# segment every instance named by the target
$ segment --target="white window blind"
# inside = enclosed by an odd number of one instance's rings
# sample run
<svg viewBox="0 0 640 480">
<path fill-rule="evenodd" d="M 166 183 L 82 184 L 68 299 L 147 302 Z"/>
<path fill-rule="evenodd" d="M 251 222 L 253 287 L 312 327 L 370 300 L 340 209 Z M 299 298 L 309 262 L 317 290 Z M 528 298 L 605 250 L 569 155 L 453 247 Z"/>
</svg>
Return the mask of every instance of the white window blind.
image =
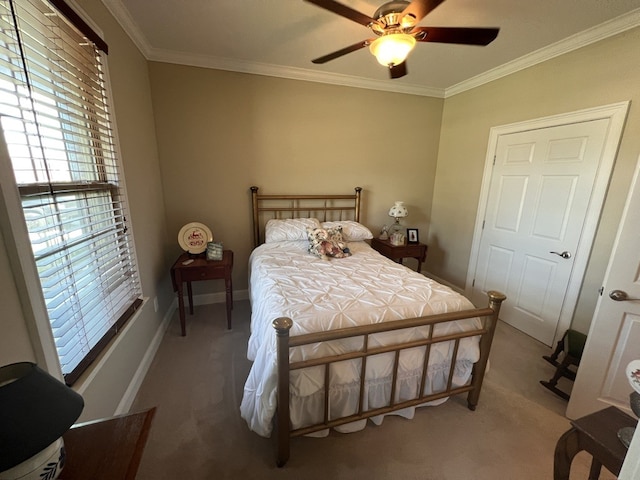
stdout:
<svg viewBox="0 0 640 480">
<path fill-rule="evenodd" d="M 109 111 L 102 54 L 94 42 L 78 30 L 47 0 L 0 0 L 0 122 L 20 194 L 24 215 L 62 370 L 68 385 L 74 381 L 142 302 L 131 235 L 126 226 L 126 208 Z"/>
</svg>

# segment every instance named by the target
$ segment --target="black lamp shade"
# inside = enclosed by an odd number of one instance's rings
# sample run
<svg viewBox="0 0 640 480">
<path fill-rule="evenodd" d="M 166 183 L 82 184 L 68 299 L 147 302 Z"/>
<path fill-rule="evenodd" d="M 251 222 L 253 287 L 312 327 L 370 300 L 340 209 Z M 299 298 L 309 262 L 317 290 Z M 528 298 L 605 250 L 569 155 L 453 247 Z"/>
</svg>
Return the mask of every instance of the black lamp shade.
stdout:
<svg viewBox="0 0 640 480">
<path fill-rule="evenodd" d="M 63 435 L 78 418 L 84 406 L 83 398 L 79 394 L 29 361 L 7 365 L 0 368 L 0 472 L 16 466 L 44 449 Z"/>
</svg>

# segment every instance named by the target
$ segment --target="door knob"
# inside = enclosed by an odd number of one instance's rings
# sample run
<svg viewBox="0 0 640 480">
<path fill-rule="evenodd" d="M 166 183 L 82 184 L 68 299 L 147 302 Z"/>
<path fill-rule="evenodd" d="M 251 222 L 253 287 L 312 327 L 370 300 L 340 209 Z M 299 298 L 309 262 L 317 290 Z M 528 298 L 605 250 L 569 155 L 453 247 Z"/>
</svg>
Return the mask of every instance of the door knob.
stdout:
<svg viewBox="0 0 640 480">
<path fill-rule="evenodd" d="M 631 301 L 640 300 L 640 299 L 633 298 L 629 298 L 627 293 L 625 291 L 619 290 L 613 290 L 609 293 L 609 297 L 613 300 L 618 301 Z"/>
<path fill-rule="evenodd" d="M 567 251 L 563 251 L 562 253 L 553 251 L 552 251 L 548 253 L 550 253 L 555 254 L 562 257 L 562 258 L 567 259 L 571 258 L 571 253 Z"/>
</svg>

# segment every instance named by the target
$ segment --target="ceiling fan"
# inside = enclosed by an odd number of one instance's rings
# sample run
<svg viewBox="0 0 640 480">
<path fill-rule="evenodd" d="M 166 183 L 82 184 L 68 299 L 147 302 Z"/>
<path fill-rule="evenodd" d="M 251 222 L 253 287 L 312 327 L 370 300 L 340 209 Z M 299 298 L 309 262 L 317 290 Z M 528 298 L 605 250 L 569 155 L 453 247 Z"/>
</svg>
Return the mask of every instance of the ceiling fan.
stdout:
<svg viewBox="0 0 640 480">
<path fill-rule="evenodd" d="M 401 0 L 388 2 L 379 7 L 371 17 L 333 0 L 304 0 L 370 28 L 377 37 L 365 40 L 312 60 L 316 64 L 322 64 L 363 48 L 369 46 L 371 52 L 383 66 L 388 67 L 392 79 L 399 78 L 407 74 L 406 58 L 417 42 L 431 42 L 486 46 L 497 37 L 500 28 L 448 27 L 422 27 L 416 25 L 428 14 L 445 0 L 414 0 L 410 2 Z"/>
</svg>

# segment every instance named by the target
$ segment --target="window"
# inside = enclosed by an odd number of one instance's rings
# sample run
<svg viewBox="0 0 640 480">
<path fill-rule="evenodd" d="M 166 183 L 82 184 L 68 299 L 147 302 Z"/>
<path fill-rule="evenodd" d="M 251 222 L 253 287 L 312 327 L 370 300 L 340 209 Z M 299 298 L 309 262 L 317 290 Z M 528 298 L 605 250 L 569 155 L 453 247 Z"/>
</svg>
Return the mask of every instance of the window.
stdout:
<svg viewBox="0 0 640 480">
<path fill-rule="evenodd" d="M 71 385 L 142 302 L 131 235 L 127 228 L 125 197 L 118 166 L 113 128 L 110 120 L 104 65 L 105 44 L 71 11 L 59 0 L 0 0 L 0 123 L 11 161 L 56 348 L 66 382 Z M 51 3 L 63 8 L 65 17 Z M 83 32 L 70 23 L 69 16 Z"/>
</svg>

